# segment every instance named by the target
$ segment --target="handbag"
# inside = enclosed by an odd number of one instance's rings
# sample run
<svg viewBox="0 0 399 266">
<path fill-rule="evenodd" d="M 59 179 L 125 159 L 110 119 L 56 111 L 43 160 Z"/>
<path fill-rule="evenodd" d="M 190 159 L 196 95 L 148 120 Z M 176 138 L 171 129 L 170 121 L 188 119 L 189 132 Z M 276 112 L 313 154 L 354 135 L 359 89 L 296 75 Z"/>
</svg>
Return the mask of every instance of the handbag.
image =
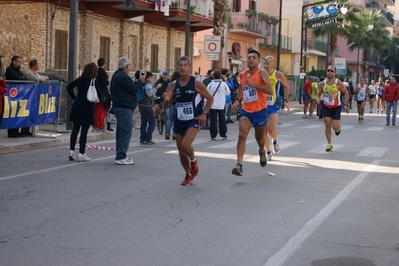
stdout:
<svg viewBox="0 0 399 266">
<path fill-rule="evenodd" d="M 92 79 L 89 86 L 86 97 L 88 101 L 94 103 L 98 103 L 99 101 L 99 99 L 95 85 L 95 79 Z"/>
</svg>

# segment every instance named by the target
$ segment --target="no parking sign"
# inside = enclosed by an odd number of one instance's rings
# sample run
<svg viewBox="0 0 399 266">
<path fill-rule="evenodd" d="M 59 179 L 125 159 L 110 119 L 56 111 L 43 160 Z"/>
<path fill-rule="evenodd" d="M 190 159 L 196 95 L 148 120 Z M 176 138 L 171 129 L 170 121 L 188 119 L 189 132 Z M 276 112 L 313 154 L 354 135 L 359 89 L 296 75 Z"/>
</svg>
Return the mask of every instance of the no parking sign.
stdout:
<svg viewBox="0 0 399 266">
<path fill-rule="evenodd" d="M 207 35 L 205 37 L 204 44 L 205 42 L 204 52 L 207 53 L 220 53 L 221 40 L 221 36 Z"/>
</svg>

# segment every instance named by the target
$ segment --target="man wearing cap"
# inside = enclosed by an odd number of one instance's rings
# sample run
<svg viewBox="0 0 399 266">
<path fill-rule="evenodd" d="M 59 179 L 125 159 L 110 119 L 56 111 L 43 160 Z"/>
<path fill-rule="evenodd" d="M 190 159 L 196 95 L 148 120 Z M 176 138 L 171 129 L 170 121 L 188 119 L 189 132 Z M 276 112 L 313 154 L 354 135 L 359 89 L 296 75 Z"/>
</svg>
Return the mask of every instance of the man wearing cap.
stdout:
<svg viewBox="0 0 399 266">
<path fill-rule="evenodd" d="M 279 113 L 281 105 L 280 91 L 284 86 L 285 90 L 285 100 L 287 100 L 288 102 L 289 86 L 287 82 L 283 73 L 275 69 L 275 61 L 273 56 L 269 55 L 265 57 L 264 66 L 269 75 L 270 82 L 272 86 L 273 90 L 273 94 L 267 94 L 267 102 L 268 122 L 265 133 L 265 143 L 267 154 L 267 159 L 271 161 L 272 153 L 270 147 L 269 134 L 272 138 L 273 144 L 273 153 L 279 153 L 280 149 L 278 142 L 276 128 L 279 116 Z"/>
<path fill-rule="evenodd" d="M 313 114 L 314 110 L 316 106 L 316 102 L 318 87 L 318 83 L 319 79 L 318 77 L 314 77 L 314 81 L 312 83 L 312 87 L 311 100 L 309 110 L 309 115 L 311 118 L 315 118 L 315 116 Z"/>
<path fill-rule="evenodd" d="M 157 90 L 157 92 L 155 94 L 156 98 L 154 101 L 154 110 L 155 118 L 157 119 L 159 115 L 160 105 L 160 104 L 163 100 L 162 96 L 166 90 L 170 81 L 169 76 L 169 72 L 168 70 L 164 70 L 163 72 L 162 70 L 162 76 L 155 82 L 154 86 Z"/>
</svg>

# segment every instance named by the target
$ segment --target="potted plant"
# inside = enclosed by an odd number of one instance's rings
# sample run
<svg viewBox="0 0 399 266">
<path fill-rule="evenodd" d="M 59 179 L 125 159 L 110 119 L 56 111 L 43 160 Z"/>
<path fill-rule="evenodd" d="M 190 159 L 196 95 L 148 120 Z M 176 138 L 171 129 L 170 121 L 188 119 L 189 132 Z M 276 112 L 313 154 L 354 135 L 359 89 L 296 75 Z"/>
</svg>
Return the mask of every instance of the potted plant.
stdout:
<svg viewBox="0 0 399 266">
<path fill-rule="evenodd" d="M 257 15 L 257 11 L 252 9 L 247 9 L 245 12 L 246 15 L 251 18 L 254 17 L 258 16 Z"/>
</svg>

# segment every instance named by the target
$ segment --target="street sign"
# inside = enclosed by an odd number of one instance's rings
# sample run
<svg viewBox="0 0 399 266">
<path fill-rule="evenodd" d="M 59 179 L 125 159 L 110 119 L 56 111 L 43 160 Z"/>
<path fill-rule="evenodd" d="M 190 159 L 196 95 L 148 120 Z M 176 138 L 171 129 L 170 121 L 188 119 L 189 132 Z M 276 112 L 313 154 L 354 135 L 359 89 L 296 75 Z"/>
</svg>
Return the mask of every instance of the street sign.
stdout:
<svg viewBox="0 0 399 266">
<path fill-rule="evenodd" d="M 317 20 L 323 18 L 327 18 L 332 16 L 336 16 L 339 14 L 340 10 L 340 6 L 337 0 L 334 2 L 327 3 L 319 5 L 318 3 L 317 3 L 308 7 L 306 11 L 307 11 L 308 20 L 310 21 L 313 20 Z"/>
<path fill-rule="evenodd" d="M 336 74 L 339 75 L 345 75 L 346 73 L 346 58 L 340 58 L 336 57 L 335 60 Z"/>
<path fill-rule="evenodd" d="M 204 38 L 204 52 L 207 53 L 220 53 L 221 47 L 221 36 L 207 35 Z"/>
<path fill-rule="evenodd" d="M 388 76 L 389 74 L 389 69 L 384 69 L 384 76 Z"/>
<path fill-rule="evenodd" d="M 311 25 L 312 28 L 316 28 L 321 27 L 327 25 L 334 24 L 338 23 L 337 22 L 336 18 L 332 18 L 334 19 L 329 19 L 321 21 L 316 22 L 312 24 Z"/>
<path fill-rule="evenodd" d="M 219 54 L 217 53 L 206 53 L 205 55 L 205 59 L 209 61 L 218 61 L 219 59 Z"/>
</svg>

